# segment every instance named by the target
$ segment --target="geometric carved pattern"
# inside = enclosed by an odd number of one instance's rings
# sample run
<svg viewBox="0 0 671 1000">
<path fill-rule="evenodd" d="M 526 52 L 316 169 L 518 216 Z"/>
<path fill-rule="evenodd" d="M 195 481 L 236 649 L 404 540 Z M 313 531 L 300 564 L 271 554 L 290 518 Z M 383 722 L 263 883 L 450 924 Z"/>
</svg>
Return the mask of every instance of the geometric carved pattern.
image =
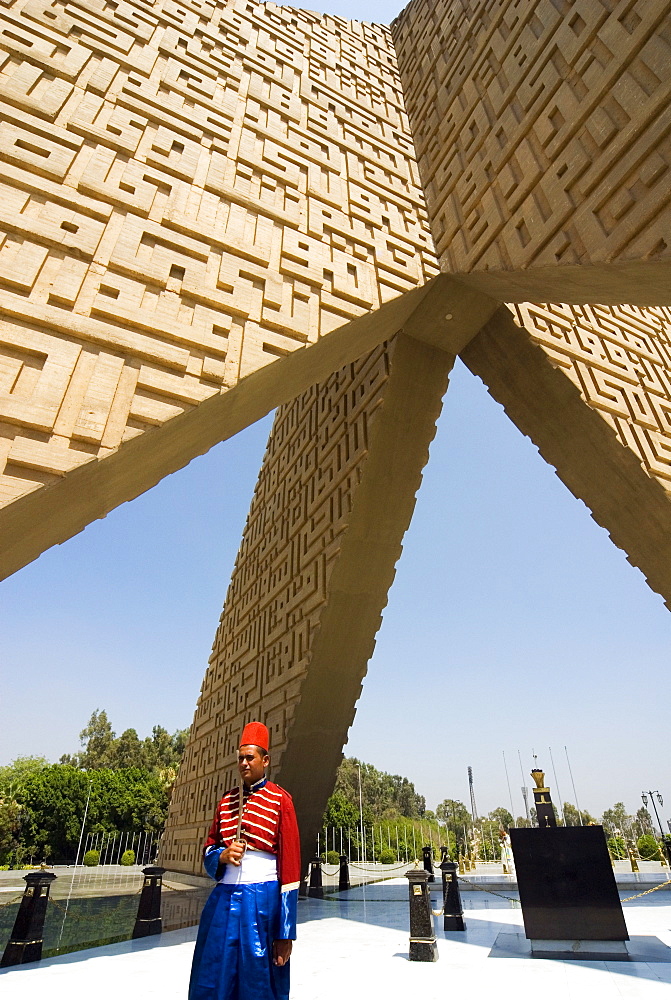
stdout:
<svg viewBox="0 0 671 1000">
<path fill-rule="evenodd" d="M 523 304 L 513 309 L 519 324 L 524 327 L 534 343 L 541 345 L 551 360 L 578 388 L 584 400 L 616 430 L 619 441 L 635 454 L 648 474 L 657 478 L 667 491 L 671 494 L 671 310 L 667 307 L 641 308 L 633 307 L 537 305 Z"/>
<path fill-rule="evenodd" d="M 545 0 L 536 4 L 510 0 L 414 0 L 392 26 L 436 247 L 443 267 L 448 273 L 491 272 L 601 263 L 658 262 L 671 263 L 671 76 L 671 5 L 668 0 Z M 669 276 L 665 269 L 666 298 L 669 302 Z M 593 287 L 591 301 L 601 301 Z"/>
<path fill-rule="evenodd" d="M 270 729 L 273 773 L 280 776 L 296 799 L 305 843 L 310 846 L 318 828 L 370 656 L 404 533 L 409 522 L 453 357 L 400 335 L 279 409 L 270 437 L 173 797 L 170 817 L 161 850 L 162 860 L 172 869 L 200 871 L 201 844 L 216 800 L 237 779 L 236 756 L 240 728 L 248 718 L 262 718 Z M 304 760 L 319 754 L 320 764 L 305 782 Z M 393 460 L 389 451 L 389 437 L 396 443 Z M 311 680 L 319 692 L 306 690 Z"/>
<path fill-rule="evenodd" d="M 232 388 L 247 375 L 424 282 L 437 271 L 389 36 L 386 28 L 246 0 L 229 3 L 117 0 L 9 0 L 0 18 L 0 159 L 0 310 L 0 507 L 56 481 L 77 467 L 112 454 L 121 444 Z"/>
</svg>

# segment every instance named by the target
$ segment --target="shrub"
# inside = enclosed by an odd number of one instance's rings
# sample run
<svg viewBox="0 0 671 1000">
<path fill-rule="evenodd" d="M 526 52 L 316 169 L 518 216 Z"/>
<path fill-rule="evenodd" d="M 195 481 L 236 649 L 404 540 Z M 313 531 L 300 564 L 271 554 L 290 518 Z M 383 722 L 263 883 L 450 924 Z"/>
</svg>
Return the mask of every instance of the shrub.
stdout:
<svg viewBox="0 0 671 1000">
<path fill-rule="evenodd" d="M 340 857 L 337 851 L 330 850 L 326 852 L 326 863 L 330 865 L 339 865 L 340 861 Z"/>
<path fill-rule="evenodd" d="M 641 859 L 646 860 L 660 860 L 661 855 L 658 843 L 655 837 L 651 834 L 644 834 L 637 840 L 637 845 Z"/>
<path fill-rule="evenodd" d="M 379 853 L 378 859 L 380 863 L 385 864 L 391 864 L 395 863 L 397 859 L 395 852 L 388 848 L 383 848 Z"/>
<path fill-rule="evenodd" d="M 120 860 L 120 864 L 124 866 L 131 866 L 135 864 L 135 852 L 131 849 L 127 849 L 122 855 Z"/>
<path fill-rule="evenodd" d="M 100 852 L 96 850 L 90 850 L 85 853 L 83 860 L 83 865 L 87 867 L 94 867 L 98 865 L 100 861 Z"/>
</svg>

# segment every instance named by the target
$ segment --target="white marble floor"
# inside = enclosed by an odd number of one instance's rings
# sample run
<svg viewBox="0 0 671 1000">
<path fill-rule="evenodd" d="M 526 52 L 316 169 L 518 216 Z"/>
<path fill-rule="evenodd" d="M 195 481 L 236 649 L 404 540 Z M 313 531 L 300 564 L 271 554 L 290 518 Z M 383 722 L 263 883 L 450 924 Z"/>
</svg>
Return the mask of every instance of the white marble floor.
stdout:
<svg viewBox="0 0 671 1000">
<path fill-rule="evenodd" d="M 525 955 L 521 910 L 502 898 L 478 893 L 464 894 L 466 932 L 438 933 L 439 961 L 431 964 L 408 962 L 407 883 L 397 881 L 352 890 L 346 903 L 330 899 L 301 901 L 299 937 L 292 960 L 292 1000 L 342 1000 L 343 996 L 363 1000 L 380 996 L 387 1000 L 443 1000 L 447 997 L 511 996 L 518 1000 L 653 1000 L 671 997 L 671 893 L 662 891 L 624 905 L 633 961 L 624 962 L 536 960 Z M 195 931 L 191 928 L 138 942 L 127 942 L 46 960 L 36 965 L 0 971 L 0 994 L 4 1000 L 34 1000 L 94 997 L 98 1000 L 142 1000 L 154 997 L 185 1000 Z M 437 930 L 443 921 L 436 918 Z"/>
</svg>

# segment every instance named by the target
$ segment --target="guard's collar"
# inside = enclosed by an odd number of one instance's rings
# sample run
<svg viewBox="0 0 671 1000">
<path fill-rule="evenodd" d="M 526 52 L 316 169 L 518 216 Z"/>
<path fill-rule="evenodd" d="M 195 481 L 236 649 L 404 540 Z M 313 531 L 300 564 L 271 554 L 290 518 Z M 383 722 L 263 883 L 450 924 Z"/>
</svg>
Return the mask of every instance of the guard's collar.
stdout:
<svg viewBox="0 0 671 1000">
<path fill-rule="evenodd" d="M 248 788 L 244 785 L 244 793 L 249 794 L 253 793 L 259 790 L 264 787 L 268 780 L 264 774 L 264 777 L 257 782 L 253 784 Z"/>
</svg>

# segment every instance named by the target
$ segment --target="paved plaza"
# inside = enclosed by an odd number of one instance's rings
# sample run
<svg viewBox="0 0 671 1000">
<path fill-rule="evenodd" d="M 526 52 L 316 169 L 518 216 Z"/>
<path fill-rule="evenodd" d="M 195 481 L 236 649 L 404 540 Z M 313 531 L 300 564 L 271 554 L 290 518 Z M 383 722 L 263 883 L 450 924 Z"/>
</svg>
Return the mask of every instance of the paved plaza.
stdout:
<svg viewBox="0 0 671 1000">
<path fill-rule="evenodd" d="M 623 904 L 630 937 L 631 961 L 561 961 L 529 958 L 522 930 L 522 916 L 518 902 L 482 892 L 464 893 L 466 932 L 441 932 L 442 919 L 435 918 L 440 958 L 434 965 L 408 962 L 408 912 L 406 879 L 393 879 L 386 882 L 356 888 L 339 897 L 300 900 L 299 909 L 299 937 L 292 963 L 292 1000 L 342 1000 L 343 996 L 368 999 L 372 994 L 393 1000 L 417 996 L 429 1000 L 450 997 L 514 996 L 516 1000 L 555 1000 L 650 1000 L 667 996 L 671 979 L 671 894 L 664 889 Z M 0 971 L 0 992 L 4 1000 L 37 1000 L 95 995 L 98 1000 L 114 1000 L 153 997 L 185 999 L 196 928 L 188 928 L 137 942 L 126 942 L 45 960 L 38 965 Z M 433 889 L 434 908 L 438 908 L 438 886 Z"/>
</svg>

